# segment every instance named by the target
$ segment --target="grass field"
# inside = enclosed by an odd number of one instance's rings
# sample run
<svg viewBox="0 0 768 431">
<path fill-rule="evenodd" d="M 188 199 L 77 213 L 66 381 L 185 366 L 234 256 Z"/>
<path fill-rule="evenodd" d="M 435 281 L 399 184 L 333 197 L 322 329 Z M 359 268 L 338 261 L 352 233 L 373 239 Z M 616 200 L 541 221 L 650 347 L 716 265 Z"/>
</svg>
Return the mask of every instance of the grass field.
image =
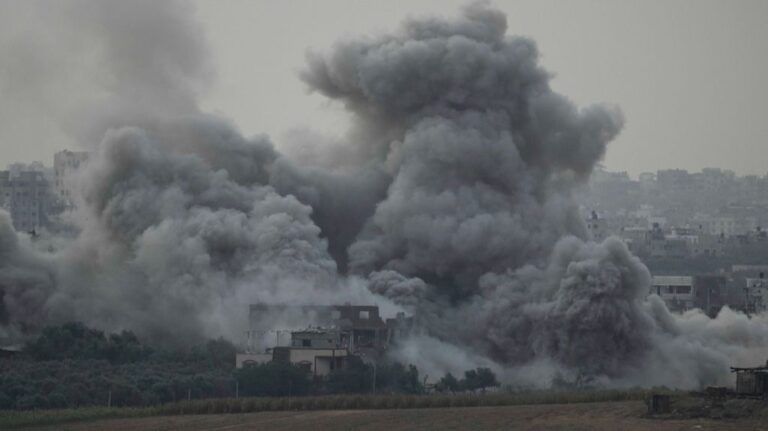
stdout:
<svg viewBox="0 0 768 431">
<path fill-rule="evenodd" d="M 0 411 L 0 429 L 63 430 L 81 431 L 96 430 L 265 430 L 318 431 L 334 429 L 384 431 L 409 430 L 587 430 L 591 431 L 612 430 L 768 430 L 768 411 L 763 403 L 732 400 L 719 412 L 719 417 L 740 419 L 709 419 L 710 409 L 700 409 L 706 404 L 702 398 L 679 392 L 672 392 L 674 412 L 665 419 L 647 417 L 644 400 L 650 392 L 642 390 L 627 391 L 605 391 L 504 393 L 483 395 L 425 395 L 421 396 L 391 395 L 366 396 L 356 395 L 285 398 L 258 398 L 195 400 L 144 408 L 92 408 L 40 411 Z"/>
<path fill-rule="evenodd" d="M 504 393 L 481 395 L 376 395 L 351 395 L 280 398 L 209 399 L 178 402 L 155 407 L 137 408 L 87 408 L 58 410 L 0 411 L 0 429 L 7 429 L 43 425 L 90 421 L 108 418 L 128 418 L 156 416 L 219 414 L 289 411 L 345 410 L 444 408 L 521 405 L 526 404 L 558 404 L 608 401 L 643 400 L 649 392 L 642 390 L 630 391 L 590 391 L 568 392 L 543 391 L 519 393 Z"/>
<path fill-rule="evenodd" d="M 632 431 L 677 431 L 681 430 L 704 431 L 711 430 L 736 431 L 767 430 L 768 423 L 755 419 L 727 420 L 696 419 L 682 420 L 644 418 L 645 406 L 642 401 L 618 401 L 593 403 L 528 405 L 485 407 L 466 407 L 421 409 L 343 410 L 311 411 L 290 411 L 211 415 L 186 415 L 102 420 L 25 428 L 37 431 L 126 431 L 130 430 L 159 431 L 187 430 L 192 431 L 214 430 L 225 431 L 265 430 L 306 431 L 347 430 L 374 431 L 439 430 L 474 430 L 609 431 L 621 430 Z"/>
</svg>

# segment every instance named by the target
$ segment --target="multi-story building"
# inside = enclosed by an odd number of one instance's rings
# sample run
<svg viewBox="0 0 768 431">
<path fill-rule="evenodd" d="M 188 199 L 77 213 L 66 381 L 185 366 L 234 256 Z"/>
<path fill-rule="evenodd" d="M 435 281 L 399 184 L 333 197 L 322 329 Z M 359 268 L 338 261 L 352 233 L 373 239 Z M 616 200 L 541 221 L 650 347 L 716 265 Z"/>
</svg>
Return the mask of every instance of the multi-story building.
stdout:
<svg viewBox="0 0 768 431">
<path fill-rule="evenodd" d="M 737 222 L 733 217 L 719 217 L 697 214 L 693 221 L 696 226 L 700 229 L 701 233 L 712 235 L 718 235 L 724 237 L 729 237 L 736 234 Z"/>
<path fill-rule="evenodd" d="M 745 297 L 745 308 L 747 313 L 759 313 L 768 310 L 768 280 L 766 280 L 763 271 L 758 278 L 746 278 Z"/>
<path fill-rule="evenodd" d="M 255 304 L 250 306 L 249 329 L 246 333 L 245 352 L 237 354 L 236 366 L 241 367 L 250 363 L 262 363 L 272 361 L 282 361 L 304 366 L 315 376 L 322 376 L 334 369 L 345 366 L 348 356 L 353 355 L 368 361 L 375 361 L 383 355 L 389 347 L 408 337 L 415 328 L 414 317 L 408 317 L 403 313 L 397 313 L 396 317 L 383 320 L 377 306 L 362 305 L 299 306 Z"/>
<path fill-rule="evenodd" d="M 692 276 L 653 276 L 652 280 L 651 293 L 660 296 L 671 310 L 676 311 L 683 311 L 694 308 L 694 284 Z"/>
<path fill-rule="evenodd" d="M 65 150 L 54 154 L 54 190 L 57 197 L 66 205 L 72 205 L 73 201 L 73 192 L 74 188 L 73 181 L 73 176 L 89 158 L 89 153 L 85 152 L 76 152 Z"/>
<path fill-rule="evenodd" d="M 248 350 L 257 351 L 269 346 L 285 346 L 285 336 L 293 331 L 301 330 L 308 327 L 334 328 L 341 332 L 344 344 L 353 352 L 367 352 L 373 354 L 386 348 L 390 341 L 390 329 L 381 317 L 377 306 L 334 305 L 330 306 L 297 306 L 254 304 L 250 306 L 249 323 L 250 329 L 247 334 Z M 278 330 L 273 328 L 283 328 Z"/>
<path fill-rule="evenodd" d="M 261 364 L 274 361 L 292 364 L 304 370 L 315 378 L 320 378 L 327 375 L 335 370 L 346 368 L 351 355 L 349 341 L 341 331 L 331 328 L 309 328 L 291 332 L 290 346 L 278 346 L 269 349 L 262 353 L 237 353 L 236 358 L 236 367 L 240 368 L 254 364 Z"/>
<path fill-rule="evenodd" d="M 34 232 L 48 225 L 47 213 L 50 202 L 50 185 L 43 172 L 38 170 L 30 170 L 13 168 L 6 171 L 0 171 L 0 206 L 11 214 L 14 227 L 17 231 Z"/>
<path fill-rule="evenodd" d="M 710 316 L 715 316 L 728 301 L 726 277 L 718 275 L 700 275 L 698 276 L 653 276 L 651 289 L 650 293 L 659 295 L 667 305 L 670 310 L 680 312 L 696 308 L 700 309 Z"/>
<path fill-rule="evenodd" d="M 586 219 L 586 224 L 590 238 L 594 241 L 601 242 L 608 236 L 608 232 L 606 228 L 606 220 L 600 218 L 596 211 L 591 211 L 590 216 Z"/>
</svg>

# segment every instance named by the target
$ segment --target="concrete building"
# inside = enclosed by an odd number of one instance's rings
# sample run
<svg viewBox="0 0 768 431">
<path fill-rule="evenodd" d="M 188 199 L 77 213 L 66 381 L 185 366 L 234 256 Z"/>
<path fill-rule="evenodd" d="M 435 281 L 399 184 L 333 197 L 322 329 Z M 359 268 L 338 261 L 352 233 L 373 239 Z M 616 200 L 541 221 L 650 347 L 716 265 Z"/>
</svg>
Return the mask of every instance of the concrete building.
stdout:
<svg viewBox="0 0 768 431">
<path fill-rule="evenodd" d="M 732 217 L 718 217 L 698 214 L 694 217 L 693 222 L 699 229 L 701 233 L 717 236 L 728 237 L 735 235 L 737 232 L 737 221 Z"/>
<path fill-rule="evenodd" d="M 301 331 L 293 331 L 291 339 L 291 347 L 276 347 L 273 351 L 273 361 L 286 361 L 303 368 L 314 377 L 322 377 L 337 369 L 342 369 L 346 367 L 350 356 L 349 345 L 350 339 L 339 330 L 318 328 L 309 328 Z"/>
<path fill-rule="evenodd" d="M 745 368 L 731 367 L 731 372 L 736 373 L 736 393 L 744 397 L 752 397 L 765 399 L 768 394 L 768 361 L 764 366 Z"/>
<path fill-rule="evenodd" d="M 389 345 L 393 345 L 413 334 L 415 326 L 415 321 L 414 317 L 406 317 L 405 313 L 399 311 L 395 318 L 390 318 L 386 319 L 386 324 L 388 332 L 387 343 Z"/>
<path fill-rule="evenodd" d="M 683 311 L 694 308 L 693 276 L 653 276 L 652 281 L 651 294 L 655 294 L 661 297 L 670 309 L 674 311 Z"/>
<path fill-rule="evenodd" d="M 731 266 L 731 272 L 736 273 L 741 273 L 746 274 L 752 277 L 758 277 L 759 279 L 761 272 L 765 278 L 765 274 L 768 274 L 768 265 L 761 265 L 739 264 L 735 264 Z"/>
<path fill-rule="evenodd" d="M 758 313 L 766 311 L 768 308 L 768 280 L 765 279 L 765 275 L 761 271 L 760 276 L 753 278 L 746 278 L 745 297 L 745 311 L 748 313 Z"/>
<path fill-rule="evenodd" d="M 677 276 L 663 275 L 665 276 L 653 276 L 650 294 L 656 294 L 662 298 L 671 311 L 682 312 L 696 308 L 704 311 L 707 315 L 714 316 L 728 303 L 727 279 L 723 276 L 717 275 Z"/>
<path fill-rule="evenodd" d="M 726 241 L 724 237 L 719 235 L 701 234 L 700 233 L 695 255 L 701 255 L 715 257 L 723 256 L 725 252 Z"/>
<path fill-rule="evenodd" d="M 586 224 L 591 240 L 598 242 L 602 242 L 608 235 L 607 224 L 605 220 L 600 218 L 597 213 L 594 209 L 586 220 Z"/>
<path fill-rule="evenodd" d="M 273 361 L 290 363 L 303 369 L 314 378 L 321 378 L 338 369 L 343 369 L 348 365 L 348 361 L 351 354 L 348 347 L 350 341 L 347 335 L 335 329 L 315 328 L 306 329 L 292 332 L 289 346 L 279 346 L 269 349 L 263 353 L 241 353 L 236 355 L 236 367 L 240 368 L 254 364 L 261 364 Z"/>
<path fill-rule="evenodd" d="M 724 306 L 729 305 L 729 298 L 727 284 L 727 277 L 720 275 L 698 275 L 693 277 L 694 299 L 694 307 L 703 310 L 709 317 L 715 317 Z"/>
<path fill-rule="evenodd" d="M 89 158 L 89 153 L 85 152 L 77 152 L 65 150 L 54 154 L 54 191 L 57 197 L 66 205 L 72 205 L 73 201 L 73 176 Z"/>
<path fill-rule="evenodd" d="M 48 210 L 50 203 L 50 185 L 45 176 L 44 172 L 36 170 L 24 170 L 13 169 L 5 171 L 0 171 L 0 206 L 11 214 L 15 230 L 26 232 L 33 232 L 48 225 Z"/>
<path fill-rule="evenodd" d="M 669 169 L 665 170 L 658 170 L 656 174 L 656 182 L 660 189 L 664 189 L 668 190 L 673 189 L 685 189 L 690 187 L 693 181 L 692 177 L 687 170 L 677 169 Z"/>
<path fill-rule="evenodd" d="M 292 331 L 298 331 L 308 327 L 332 328 L 338 330 L 350 351 L 356 354 L 365 353 L 372 356 L 376 356 L 384 351 L 388 346 L 391 338 L 390 329 L 381 317 L 377 306 L 336 305 L 326 306 L 296 306 L 255 304 L 250 306 L 249 321 L 250 328 L 247 334 L 247 350 L 252 351 L 260 351 L 271 346 L 286 347 L 286 335 Z M 285 328 L 278 331 L 274 328 Z"/>
<path fill-rule="evenodd" d="M 389 347 L 410 335 L 414 327 L 414 318 L 401 313 L 384 321 L 381 317 L 377 306 L 362 305 L 298 306 L 255 304 L 250 306 L 249 323 L 245 351 L 236 355 L 236 367 L 273 361 L 282 361 L 305 367 L 314 377 L 321 377 L 336 369 L 345 367 L 350 356 L 357 356 L 367 361 L 375 361 L 383 356 Z"/>
<path fill-rule="evenodd" d="M 240 369 L 244 367 L 244 366 L 264 364 L 272 361 L 273 356 L 272 349 L 263 353 L 236 353 L 236 368 Z"/>
</svg>

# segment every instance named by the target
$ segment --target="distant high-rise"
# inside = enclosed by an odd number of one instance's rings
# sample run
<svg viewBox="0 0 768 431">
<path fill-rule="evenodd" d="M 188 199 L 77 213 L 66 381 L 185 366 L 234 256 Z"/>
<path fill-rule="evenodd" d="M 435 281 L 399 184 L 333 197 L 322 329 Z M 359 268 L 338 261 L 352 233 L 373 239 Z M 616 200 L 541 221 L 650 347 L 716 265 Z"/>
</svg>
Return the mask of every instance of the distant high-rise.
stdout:
<svg viewBox="0 0 768 431">
<path fill-rule="evenodd" d="M 72 194 L 73 190 L 72 177 L 88 159 L 90 153 L 84 152 L 77 152 L 66 150 L 54 154 L 54 190 L 58 198 L 66 205 L 72 205 Z"/>
<path fill-rule="evenodd" d="M 0 207 L 8 211 L 11 215 L 15 229 L 19 231 L 33 232 L 48 224 L 48 208 L 50 201 L 50 185 L 43 172 L 38 170 L 27 170 L 11 169 L 6 171 L 0 171 Z"/>
</svg>

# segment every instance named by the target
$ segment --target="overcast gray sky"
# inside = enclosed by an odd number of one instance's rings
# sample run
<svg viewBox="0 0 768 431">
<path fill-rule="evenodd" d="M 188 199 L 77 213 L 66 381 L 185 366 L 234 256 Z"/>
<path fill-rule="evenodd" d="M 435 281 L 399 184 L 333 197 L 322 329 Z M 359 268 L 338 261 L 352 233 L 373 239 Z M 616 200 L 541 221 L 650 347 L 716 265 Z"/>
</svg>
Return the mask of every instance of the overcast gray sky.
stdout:
<svg viewBox="0 0 768 431">
<path fill-rule="evenodd" d="M 694 171 L 710 165 L 763 176 L 768 170 L 768 85 L 768 60 L 765 44 L 768 39 L 768 1 L 723 1 L 701 0 L 654 1 L 580 0 L 498 0 L 491 2 L 508 14 L 509 34 L 525 35 L 536 40 L 542 53 L 541 64 L 555 75 L 553 87 L 580 105 L 603 101 L 621 106 L 626 118 L 626 127 L 609 149 L 604 163 L 609 170 L 626 170 L 633 174 L 676 166 Z M 301 127 L 332 135 L 344 133 L 347 119 L 341 107 L 309 93 L 295 75 L 304 62 L 306 49 L 325 50 L 338 38 L 380 33 L 397 27 L 404 17 L 416 15 L 453 16 L 466 1 L 448 0 L 371 1 L 332 0 L 316 1 L 195 0 L 193 11 L 206 38 L 213 74 L 201 94 L 202 107 L 232 119 L 245 134 L 268 133 L 278 147 L 287 132 Z M 62 128 L 61 117 L 71 100 L 99 92 L 98 68 L 103 67 L 78 43 L 68 52 L 45 38 L 49 26 L 40 25 L 39 9 L 18 7 L 24 0 L 0 0 L 0 55 L 0 166 L 15 161 L 41 160 L 50 165 L 54 151 L 77 145 Z M 32 77 L 13 65 L 31 58 L 48 71 Z M 26 49 L 6 49 L 22 34 L 31 39 Z M 57 17 L 46 17 L 51 25 L 57 25 Z M 19 79 L 35 84 L 19 85 Z"/>
</svg>

